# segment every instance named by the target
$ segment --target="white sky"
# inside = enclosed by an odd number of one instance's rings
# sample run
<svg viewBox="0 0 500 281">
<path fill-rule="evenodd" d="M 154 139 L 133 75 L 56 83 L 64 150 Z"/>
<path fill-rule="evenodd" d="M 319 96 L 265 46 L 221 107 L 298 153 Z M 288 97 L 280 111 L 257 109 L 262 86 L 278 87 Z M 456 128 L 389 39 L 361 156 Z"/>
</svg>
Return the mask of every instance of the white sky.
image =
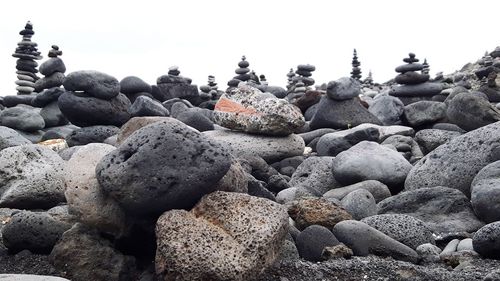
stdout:
<svg viewBox="0 0 500 281">
<path fill-rule="evenodd" d="M 15 59 L 11 56 L 21 38 L 18 33 L 29 19 L 34 25 L 35 34 L 32 40 L 37 42 L 45 60 L 52 44 L 60 45 L 68 72 L 93 68 L 121 79 L 129 75 L 135 75 L 154 85 L 157 77 L 167 73 L 169 66 L 178 65 L 182 75 L 192 78 L 195 85 L 206 84 L 208 74 L 214 74 L 221 88 L 225 89 L 227 81 L 231 79 L 242 54 L 246 55 L 252 69 L 258 74 L 265 74 L 271 85 L 286 86 L 286 74 L 291 67 L 307 63 L 317 66 L 313 76 L 318 84 L 350 75 L 353 48 L 357 48 L 364 78 L 371 68 L 376 82 L 383 82 L 395 76 L 394 68 L 403 63 L 402 59 L 412 50 L 422 62 L 426 57 L 431 65 L 431 75 L 439 71 L 450 73 L 461 68 L 465 63 L 474 61 L 500 44 L 498 33 L 499 0 L 452 1 L 360 0 L 355 1 L 301 0 L 276 1 L 270 0 L 224 1 L 220 0 L 132 1 L 69 1 L 1 0 L 0 5 L 0 95 L 15 94 Z"/>
</svg>

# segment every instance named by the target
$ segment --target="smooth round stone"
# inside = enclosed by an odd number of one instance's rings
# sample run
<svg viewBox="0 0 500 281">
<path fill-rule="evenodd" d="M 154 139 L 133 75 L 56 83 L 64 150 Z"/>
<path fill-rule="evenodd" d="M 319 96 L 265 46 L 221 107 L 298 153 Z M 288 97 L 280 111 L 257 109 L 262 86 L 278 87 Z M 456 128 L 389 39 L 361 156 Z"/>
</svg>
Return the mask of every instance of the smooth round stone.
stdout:
<svg viewBox="0 0 500 281">
<path fill-rule="evenodd" d="M 24 86 L 20 86 L 16 87 L 16 90 L 20 92 L 24 92 L 29 93 L 33 92 L 35 90 L 34 87 Z"/>
<path fill-rule="evenodd" d="M 131 107 L 130 107 L 129 111 L 132 117 L 145 116 L 168 116 L 169 112 L 161 103 L 146 96 L 138 96 L 135 100 Z"/>
<path fill-rule="evenodd" d="M 295 73 L 304 77 L 308 77 L 312 76 L 312 72 L 305 70 L 297 70 Z"/>
<path fill-rule="evenodd" d="M 33 67 L 37 67 L 38 65 L 39 64 L 35 61 L 31 60 L 28 60 L 20 59 L 16 61 L 16 65 L 21 66 Z"/>
<path fill-rule="evenodd" d="M 60 88 L 53 88 L 45 90 L 42 92 L 37 94 L 31 102 L 31 105 L 37 107 L 43 107 L 48 104 L 54 101 L 57 101 L 60 95 L 61 95 L 65 92 L 64 89 Z"/>
<path fill-rule="evenodd" d="M 471 186 L 471 203 L 477 216 L 487 223 L 496 221 L 500 221 L 500 161 L 496 161 L 486 166 L 475 176 Z"/>
<path fill-rule="evenodd" d="M 52 101 L 52 102 L 45 106 L 40 112 L 40 114 L 44 120 L 45 124 L 45 128 L 55 127 L 56 126 L 60 126 L 68 124 L 68 121 L 59 109 L 57 101 Z"/>
<path fill-rule="evenodd" d="M 315 80 L 313 78 L 309 77 L 303 77 L 302 79 L 303 83 L 307 86 L 311 86 L 315 84 Z"/>
<path fill-rule="evenodd" d="M 329 82 L 327 88 L 327 96 L 332 99 L 339 100 L 344 100 L 351 99 L 360 95 L 361 93 L 361 84 L 356 79 L 344 77 L 334 81 Z"/>
<path fill-rule="evenodd" d="M 346 195 L 341 201 L 341 205 L 346 209 L 348 213 L 352 215 L 354 219 L 358 220 L 378 214 L 377 213 L 377 207 L 376 202 L 372 194 L 368 191 L 364 189 L 359 189 L 354 191 L 353 191 Z"/>
<path fill-rule="evenodd" d="M 235 79 L 234 78 L 232 79 L 226 84 L 230 87 L 236 87 L 238 86 L 240 82 L 242 82 L 241 80 Z"/>
<path fill-rule="evenodd" d="M 240 74 L 234 77 L 234 78 L 242 81 L 246 81 L 250 80 L 251 76 L 247 73 L 248 74 Z"/>
<path fill-rule="evenodd" d="M 178 114 L 177 119 L 185 124 L 194 128 L 201 132 L 212 130 L 214 130 L 214 125 L 213 121 L 200 111 L 196 108 L 194 109 L 189 109 L 185 111 Z"/>
<path fill-rule="evenodd" d="M 16 53 L 11 56 L 21 59 L 26 59 L 26 60 L 30 59 L 39 60 L 43 58 L 39 55 L 33 54 L 24 54 Z"/>
<path fill-rule="evenodd" d="M 249 62 L 247 61 L 243 60 L 239 62 L 238 65 L 240 68 L 248 68 L 249 66 Z"/>
<path fill-rule="evenodd" d="M 35 82 L 35 79 L 33 77 L 26 75 L 21 74 L 17 75 L 17 78 L 20 80 L 28 81 L 33 82 Z"/>
<path fill-rule="evenodd" d="M 44 120 L 40 114 L 33 109 L 18 106 L 5 109 L 2 111 L 0 111 L 0 124 L 4 126 L 25 131 L 36 131 L 44 128 L 45 124 Z"/>
<path fill-rule="evenodd" d="M 327 247 L 334 246 L 340 244 L 340 243 L 329 229 L 323 226 L 317 225 L 311 225 L 298 234 L 296 241 L 297 249 L 299 253 L 300 257 L 308 261 L 312 261 L 314 262 L 322 260 L 322 256 L 323 250 Z"/>
<path fill-rule="evenodd" d="M 152 91 L 151 85 L 150 85 L 140 78 L 135 76 L 127 76 L 120 81 L 120 92 L 125 93 L 123 94 L 129 95 L 141 92 L 144 92 L 151 93 Z"/>
<path fill-rule="evenodd" d="M 13 129 L 4 126 L 0 126 L 0 151 L 6 148 L 21 145 L 32 144 L 30 143 L 32 142 L 25 138 Z"/>
<path fill-rule="evenodd" d="M 46 61 L 40 65 L 39 70 L 41 74 L 45 76 L 49 76 L 56 72 L 60 72 L 63 73 L 67 70 L 66 69 L 64 62 L 59 58 L 51 58 Z"/>
<path fill-rule="evenodd" d="M 38 73 L 38 70 L 34 67 L 23 65 L 16 65 L 16 69 L 18 70 L 34 73 Z"/>
<path fill-rule="evenodd" d="M 423 69 L 424 67 L 422 64 L 418 63 L 412 63 L 410 64 L 406 64 L 399 66 L 395 69 L 396 72 L 401 73 L 405 73 L 411 71 L 419 71 Z"/>
<path fill-rule="evenodd" d="M 449 121 L 468 131 L 474 130 L 495 122 L 500 121 L 500 110 L 499 110 L 487 100 L 476 94 L 465 92 L 456 95 L 449 103 L 446 111 L 446 115 Z"/>
<path fill-rule="evenodd" d="M 250 73 L 250 69 L 246 68 L 237 68 L 235 71 L 235 73 L 239 75 L 248 73 L 249 71 Z"/>
<path fill-rule="evenodd" d="M 129 99 L 124 94 L 120 94 L 114 98 L 107 100 L 97 98 L 79 95 L 73 92 L 65 92 L 58 98 L 58 104 L 61 111 L 72 124 L 82 127 L 96 125 L 111 125 L 120 126 L 130 119 L 130 114 L 128 110 L 131 104 Z"/>
<path fill-rule="evenodd" d="M 16 74 L 21 75 L 23 75 L 31 77 L 33 80 L 34 81 L 38 80 L 39 78 L 36 74 L 29 72 L 25 71 L 21 71 L 20 70 L 16 71 Z"/>
<path fill-rule="evenodd" d="M 94 97 L 101 99 L 109 100 L 116 97 L 120 92 L 120 84 L 116 78 L 107 74 L 101 72 L 90 70 L 84 70 L 82 71 L 76 71 L 69 74 L 66 77 L 63 84 L 65 89 L 71 91 L 83 91 L 87 94 Z"/>
<path fill-rule="evenodd" d="M 34 83 L 30 81 L 22 80 L 19 80 L 15 81 L 15 83 L 16 85 L 28 87 L 33 88 L 35 87 L 35 83 Z"/>
<path fill-rule="evenodd" d="M 316 70 L 315 66 L 314 65 L 306 64 L 302 64 L 297 66 L 297 70 L 312 72 Z"/>
<path fill-rule="evenodd" d="M 392 125 L 401 124 L 401 117 L 404 112 L 404 105 L 402 101 L 396 97 L 390 96 L 381 96 L 374 99 L 371 105 L 369 106 L 368 111 L 378 118 L 384 125 Z"/>
<path fill-rule="evenodd" d="M 500 259 L 500 220 L 486 225 L 478 230 L 474 235 L 472 239 L 473 245 L 474 250 L 482 256 L 488 258 Z"/>
<path fill-rule="evenodd" d="M 421 74 L 413 71 L 409 71 L 404 73 L 403 73 L 396 76 L 395 81 L 396 83 L 400 84 L 413 85 L 423 83 L 428 81 L 430 77 L 428 74 Z"/>
</svg>

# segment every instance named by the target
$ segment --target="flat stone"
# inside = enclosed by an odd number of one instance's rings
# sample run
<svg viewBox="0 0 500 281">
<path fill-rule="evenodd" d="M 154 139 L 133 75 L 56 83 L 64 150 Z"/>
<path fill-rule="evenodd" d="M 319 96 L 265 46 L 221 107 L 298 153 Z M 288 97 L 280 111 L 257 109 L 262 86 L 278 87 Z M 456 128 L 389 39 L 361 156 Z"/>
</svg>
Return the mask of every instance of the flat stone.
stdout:
<svg viewBox="0 0 500 281">
<path fill-rule="evenodd" d="M 29 132 L 36 131 L 44 128 L 45 124 L 44 120 L 40 114 L 36 110 L 26 107 L 17 106 L 9 108 L 0 111 L 0 125 L 12 128 Z"/>
<path fill-rule="evenodd" d="M 63 84 L 65 89 L 69 91 L 83 91 L 87 94 L 93 97 L 101 99 L 109 100 L 115 98 L 120 92 L 120 85 L 117 79 L 107 74 L 100 72 L 92 70 L 83 70 L 81 71 L 76 71 L 68 74 L 65 79 Z"/>
<path fill-rule="evenodd" d="M 390 90 L 389 94 L 393 96 L 399 97 L 403 97 L 426 96 L 433 96 L 439 94 L 443 90 L 443 86 L 441 84 L 437 83 L 426 82 L 421 84 L 413 85 L 404 85 L 395 87 Z"/>
<path fill-rule="evenodd" d="M 76 146 L 82 146 L 91 143 L 102 143 L 106 139 L 111 136 L 115 135 L 119 132 L 119 128 L 114 126 L 106 126 L 99 125 L 95 126 L 84 127 L 74 130 L 69 134 L 67 135 L 65 139 L 69 147 Z"/>
<path fill-rule="evenodd" d="M 376 203 L 377 203 L 391 196 L 389 188 L 384 184 L 378 181 L 374 180 L 367 180 L 361 182 L 346 186 L 338 188 L 331 189 L 331 190 L 323 194 L 323 197 L 327 199 L 333 198 L 341 200 L 347 195 L 353 191 L 363 189 L 368 191 L 372 194 L 374 198 Z"/>
</svg>

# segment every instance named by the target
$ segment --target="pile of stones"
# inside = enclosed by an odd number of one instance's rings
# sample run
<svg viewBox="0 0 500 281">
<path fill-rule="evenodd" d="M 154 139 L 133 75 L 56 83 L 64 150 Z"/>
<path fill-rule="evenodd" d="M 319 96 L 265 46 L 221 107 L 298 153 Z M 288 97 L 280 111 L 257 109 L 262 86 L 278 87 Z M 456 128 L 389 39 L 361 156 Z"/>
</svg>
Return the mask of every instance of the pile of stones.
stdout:
<svg viewBox="0 0 500 281">
<path fill-rule="evenodd" d="M 354 49 L 352 63 L 352 67 L 351 78 L 353 78 L 357 80 L 360 80 L 362 76 L 361 75 L 361 70 L 360 66 L 361 64 L 358 60 L 357 53 L 356 49 Z"/>
<path fill-rule="evenodd" d="M 24 29 L 18 33 L 23 36 L 21 42 L 19 42 L 14 54 L 11 55 L 19 60 L 16 61 L 16 72 L 18 80 L 15 82 L 17 86 L 16 89 L 19 95 L 27 95 L 32 93 L 35 89 L 35 82 L 40 78 L 36 75 L 38 72 L 37 68 L 38 64 L 36 61 L 42 59 L 41 53 L 37 50 L 37 43 L 31 41 L 32 36 L 35 34 L 33 30 L 33 25 L 28 21 Z"/>
<path fill-rule="evenodd" d="M 242 56 L 241 60 L 238 64 L 238 68 L 234 71 L 237 75 L 226 84 L 230 87 L 237 87 L 240 82 L 245 82 L 249 80 L 250 80 L 251 76 L 249 73 L 250 71 L 249 67 L 250 65 L 245 56 Z"/>
</svg>

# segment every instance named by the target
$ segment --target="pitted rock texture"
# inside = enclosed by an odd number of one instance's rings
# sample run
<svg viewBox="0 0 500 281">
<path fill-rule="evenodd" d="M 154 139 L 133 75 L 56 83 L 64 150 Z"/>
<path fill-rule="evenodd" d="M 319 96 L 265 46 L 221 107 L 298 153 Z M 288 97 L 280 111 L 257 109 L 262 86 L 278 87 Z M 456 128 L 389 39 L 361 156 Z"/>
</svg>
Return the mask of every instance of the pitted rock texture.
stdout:
<svg viewBox="0 0 500 281">
<path fill-rule="evenodd" d="M 213 116 L 215 123 L 227 128 L 252 133 L 285 136 L 293 133 L 295 129 L 302 127 L 306 122 L 299 108 L 289 103 L 285 100 L 267 96 L 257 89 L 250 86 L 245 85 L 234 88 L 229 92 L 221 96 L 215 107 Z"/>
<path fill-rule="evenodd" d="M 164 213 L 158 220 L 156 228 L 157 244 L 156 261 L 156 272 L 160 280 L 253 280 L 270 265 L 274 262 L 279 253 L 288 229 L 288 216 L 283 206 L 268 200 L 238 193 L 214 192 L 202 198 L 198 204 L 189 212 L 182 210 L 172 210 Z"/>
<path fill-rule="evenodd" d="M 293 201 L 288 205 L 288 213 L 295 222 L 298 229 L 302 230 L 311 225 L 320 225 L 330 229 L 335 226 L 338 222 L 352 219 L 352 216 L 343 208 L 323 198 L 304 198 L 299 200 Z"/>
<path fill-rule="evenodd" d="M 129 212 L 136 215 L 159 214 L 171 209 L 190 208 L 205 194 L 215 191 L 217 182 L 227 173 L 231 164 L 230 154 L 217 141 L 206 137 L 179 121 L 169 117 L 167 120 L 151 124 L 136 131 L 123 142 L 117 149 L 103 157 L 96 167 L 97 179 L 104 190 Z"/>
<path fill-rule="evenodd" d="M 107 74 L 101 72 L 90 70 L 84 70 L 80 71 L 76 71 L 68 74 L 65 79 L 63 83 L 65 89 L 69 91 L 83 91 L 87 94 L 94 97 L 102 99 L 111 99 L 115 97 L 119 94 L 120 90 L 120 84 L 117 79 Z"/>
</svg>

